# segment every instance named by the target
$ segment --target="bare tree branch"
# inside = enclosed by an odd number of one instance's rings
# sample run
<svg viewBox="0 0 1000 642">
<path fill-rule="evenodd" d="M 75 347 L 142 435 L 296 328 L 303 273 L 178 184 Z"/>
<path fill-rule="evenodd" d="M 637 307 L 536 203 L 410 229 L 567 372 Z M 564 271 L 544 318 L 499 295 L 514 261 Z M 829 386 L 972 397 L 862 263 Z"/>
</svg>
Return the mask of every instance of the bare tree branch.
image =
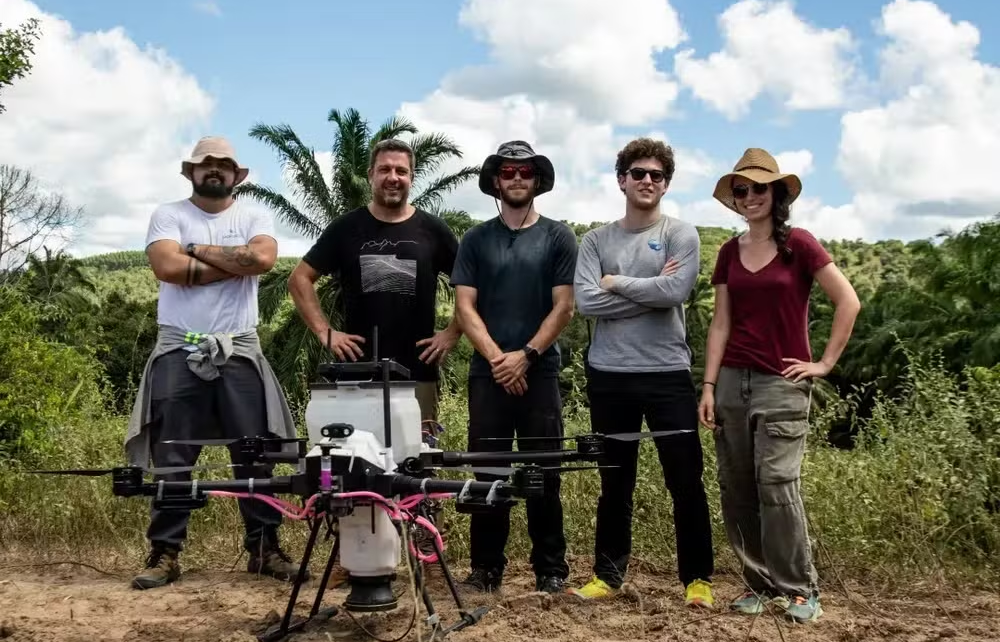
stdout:
<svg viewBox="0 0 1000 642">
<path fill-rule="evenodd" d="M 54 241 L 67 242 L 83 218 L 83 209 L 71 207 L 61 193 L 48 194 L 44 192 L 31 172 L 11 165 L 0 165 L 0 272 L 16 272 L 24 267 L 29 257 Z"/>
</svg>

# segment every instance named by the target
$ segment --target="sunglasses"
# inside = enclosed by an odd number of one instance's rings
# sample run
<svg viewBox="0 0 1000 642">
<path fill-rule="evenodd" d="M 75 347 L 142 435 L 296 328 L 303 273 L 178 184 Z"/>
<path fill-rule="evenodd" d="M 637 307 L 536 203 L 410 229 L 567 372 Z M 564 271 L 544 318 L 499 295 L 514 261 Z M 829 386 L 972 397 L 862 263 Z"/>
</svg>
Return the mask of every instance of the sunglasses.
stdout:
<svg viewBox="0 0 1000 642">
<path fill-rule="evenodd" d="M 504 180 L 513 180 L 517 174 L 523 179 L 532 179 L 534 176 L 534 168 L 527 165 L 517 166 L 519 167 L 508 166 L 500 167 L 499 174 L 500 178 Z"/>
<path fill-rule="evenodd" d="M 665 176 L 663 171 L 657 170 L 649 170 L 637 167 L 629 169 L 627 172 L 635 181 L 641 181 L 648 174 L 652 182 L 659 183 L 663 181 Z"/>
<path fill-rule="evenodd" d="M 747 197 L 751 188 L 744 184 L 732 186 L 733 196 L 737 199 L 742 199 Z M 765 194 L 769 188 L 769 184 L 763 183 L 752 183 L 752 191 L 757 195 Z"/>
</svg>

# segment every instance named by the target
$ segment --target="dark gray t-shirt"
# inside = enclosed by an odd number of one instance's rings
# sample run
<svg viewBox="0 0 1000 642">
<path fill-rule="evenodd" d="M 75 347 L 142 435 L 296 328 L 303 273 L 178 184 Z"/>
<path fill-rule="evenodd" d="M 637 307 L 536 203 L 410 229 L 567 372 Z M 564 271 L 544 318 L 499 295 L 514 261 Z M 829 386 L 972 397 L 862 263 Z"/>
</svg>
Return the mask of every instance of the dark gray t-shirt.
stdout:
<svg viewBox="0 0 1000 642">
<path fill-rule="evenodd" d="M 505 352 L 522 349 L 537 332 L 545 318 L 553 308 L 552 289 L 557 286 L 573 284 L 577 252 L 577 241 L 572 229 L 564 223 L 543 217 L 529 227 L 517 231 L 509 228 L 497 217 L 474 226 L 462 238 L 451 276 L 451 286 L 469 286 L 477 289 L 477 310 L 494 342 Z M 558 344 L 554 342 L 528 372 L 557 377 L 561 367 L 561 355 Z M 471 359 L 469 377 L 492 376 L 489 363 L 477 351 Z"/>
</svg>

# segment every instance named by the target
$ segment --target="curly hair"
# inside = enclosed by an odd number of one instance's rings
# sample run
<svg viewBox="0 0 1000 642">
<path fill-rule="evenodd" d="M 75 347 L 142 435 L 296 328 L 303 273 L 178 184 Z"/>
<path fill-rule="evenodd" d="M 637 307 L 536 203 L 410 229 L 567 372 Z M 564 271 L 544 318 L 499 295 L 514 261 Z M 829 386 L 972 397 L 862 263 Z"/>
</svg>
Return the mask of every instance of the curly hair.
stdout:
<svg viewBox="0 0 1000 642">
<path fill-rule="evenodd" d="M 618 153 L 615 166 L 616 175 L 620 176 L 625 173 L 636 160 L 643 158 L 654 158 L 662 164 L 665 176 L 665 180 L 668 184 L 673 176 L 675 169 L 674 154 L 672 148 L 661 141 L 643 137 L 631 141 Z"/>
</svg>

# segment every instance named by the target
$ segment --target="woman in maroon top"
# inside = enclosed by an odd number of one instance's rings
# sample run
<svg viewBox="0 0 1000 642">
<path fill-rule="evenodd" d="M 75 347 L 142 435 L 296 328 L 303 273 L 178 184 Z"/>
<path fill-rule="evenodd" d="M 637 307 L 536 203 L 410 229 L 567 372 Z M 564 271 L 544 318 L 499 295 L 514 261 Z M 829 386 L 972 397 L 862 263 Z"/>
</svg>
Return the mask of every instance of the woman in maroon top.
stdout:
<svg viewBox="0 0 1000 642">
<path fill-rule="evenodd" d="M 802 190 L 801 180 L 793 174 L 781 174 L 773 157 L 762 149 L 748 148 L 732 172 L 719 179 L 713 196 L 745 219 L 748 230 L 721 246 L 712 280 L 716 290 L 714 314 L 708 334 L 703 392 L 699 408 L 700 423 L 714 432 L 723 516 L 729 538 L 750 590 L 732 602 L 731 609 L 746 613 L 760 613 L 766 600 L 782 607 L 795 621 L 813 621 L 822 614 L 800 488 L 800 469 L 806 441 L 813 378 L 826 376 L 842 354 L 860 308 L 856 292 L 815 237 L 806 230 L 788 226 L 790 206 Z M 836 306 L 831 335 L 821 359 L 813 362 L 808 335 L 808 303 L 814 280 Z"/>
</svg>

